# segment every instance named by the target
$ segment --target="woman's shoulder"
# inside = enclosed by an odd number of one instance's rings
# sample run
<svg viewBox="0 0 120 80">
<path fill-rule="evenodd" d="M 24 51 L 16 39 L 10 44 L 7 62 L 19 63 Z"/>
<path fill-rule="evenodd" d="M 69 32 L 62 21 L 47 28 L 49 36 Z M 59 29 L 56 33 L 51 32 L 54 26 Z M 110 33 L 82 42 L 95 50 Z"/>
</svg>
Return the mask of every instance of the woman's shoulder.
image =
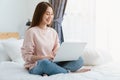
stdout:
<svg viewBox="0 0 120 80">
<path fill-rule="evenodd" d="M 27 30 L 29 32 L 33 32 L 37 30 L 37 29 L 36 25 L 35 27 L 32 27 Z"/>
<path fill-rule="evenodd" d="M 57 33 L 55 29 L 51 27 L 48 27 L 48 29 L 54 33 Z"/>
<path fill-rule="evenodd" d="M 32 27 L 27 30 L 28 31 L 32 31 L 37 30 L 37 29 L 36 25 L 35 27 Z"/>
<path fill-rule="evenodd" d="M 29 28 L 26 32 L 26 33 L 31 34 L 35 33 L 36 31 L 37 33 L 37 27 L 31 27 L 33 28 Z"/>
</svg>

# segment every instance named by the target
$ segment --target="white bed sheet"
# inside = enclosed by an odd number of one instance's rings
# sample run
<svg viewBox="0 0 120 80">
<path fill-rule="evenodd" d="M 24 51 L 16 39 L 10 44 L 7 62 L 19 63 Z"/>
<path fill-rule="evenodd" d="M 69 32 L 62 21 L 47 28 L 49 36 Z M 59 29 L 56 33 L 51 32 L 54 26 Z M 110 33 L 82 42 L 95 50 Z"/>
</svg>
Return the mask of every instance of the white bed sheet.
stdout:
<svg viewBox="0 0 120 80">
<path fill-rule="evenodd" d="M 91 71 L 83 73 L 76 73 L 62 74 L 58 74 L 50 76 L 45 76 L 43 77 L 39 75 L 34 75 L 30 74 L 24 69 L 23 65 L 17 64 L 19 63 L 11 62 L 1 62 L 0 65 L 0 80 L 120 80 L 120 63 L 108 63 L 110 64 L 94 67 L 92 68 Z"/>
</svg>

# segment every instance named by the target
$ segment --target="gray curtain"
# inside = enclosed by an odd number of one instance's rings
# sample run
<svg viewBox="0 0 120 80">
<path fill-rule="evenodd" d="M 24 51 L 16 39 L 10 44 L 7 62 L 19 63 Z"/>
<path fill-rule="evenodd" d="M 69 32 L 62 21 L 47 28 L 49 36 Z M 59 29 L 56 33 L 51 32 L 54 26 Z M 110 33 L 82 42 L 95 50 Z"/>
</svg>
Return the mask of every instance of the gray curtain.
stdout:
<svg viewBox="0 0 120 80">
<path fill-rule="evenodd" d="M 62 23 L 65 10 L 66 6 L 67 0 L 50 0 L 48 1 L 52 4 L 54 11 L 54 15 L 55 13 L 53 22 L 52 26 L 57 32 L 59 37 L 60 43 L 60 45 L 63 41 L 64 42 L 63 32 L 62 27 Z"/>
</svg>

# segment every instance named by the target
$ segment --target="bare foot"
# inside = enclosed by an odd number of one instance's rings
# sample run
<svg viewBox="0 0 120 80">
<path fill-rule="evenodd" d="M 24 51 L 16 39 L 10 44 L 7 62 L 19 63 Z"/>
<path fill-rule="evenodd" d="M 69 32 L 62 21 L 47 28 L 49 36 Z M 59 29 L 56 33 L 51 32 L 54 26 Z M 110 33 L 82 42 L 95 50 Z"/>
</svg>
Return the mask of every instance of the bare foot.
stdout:
<svg viewBox="0 0 120 80">
<path fill-rule="evenodd" d="M 92 69 L 81 69 L 81 70 L 73 72 L 74 73 L 81 73 L 90 71 Z"/>
</svg>

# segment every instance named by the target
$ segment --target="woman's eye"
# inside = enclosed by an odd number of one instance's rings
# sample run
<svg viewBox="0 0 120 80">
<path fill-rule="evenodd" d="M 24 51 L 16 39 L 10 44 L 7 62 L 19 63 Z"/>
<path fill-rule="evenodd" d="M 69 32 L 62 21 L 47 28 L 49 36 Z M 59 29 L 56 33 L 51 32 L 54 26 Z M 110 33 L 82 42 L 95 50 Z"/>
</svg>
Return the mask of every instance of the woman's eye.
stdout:
<svg viewBox="0 0 120 80">
<path fill-rule="evenodd" d="M 48 13 L 46 13 L 46 15 L 51 15 Z"/>
<path fill-rule="evenodd" d="M 54 15 L 49 13 L 48 13 L 45 15 Z"/>
</svg>

